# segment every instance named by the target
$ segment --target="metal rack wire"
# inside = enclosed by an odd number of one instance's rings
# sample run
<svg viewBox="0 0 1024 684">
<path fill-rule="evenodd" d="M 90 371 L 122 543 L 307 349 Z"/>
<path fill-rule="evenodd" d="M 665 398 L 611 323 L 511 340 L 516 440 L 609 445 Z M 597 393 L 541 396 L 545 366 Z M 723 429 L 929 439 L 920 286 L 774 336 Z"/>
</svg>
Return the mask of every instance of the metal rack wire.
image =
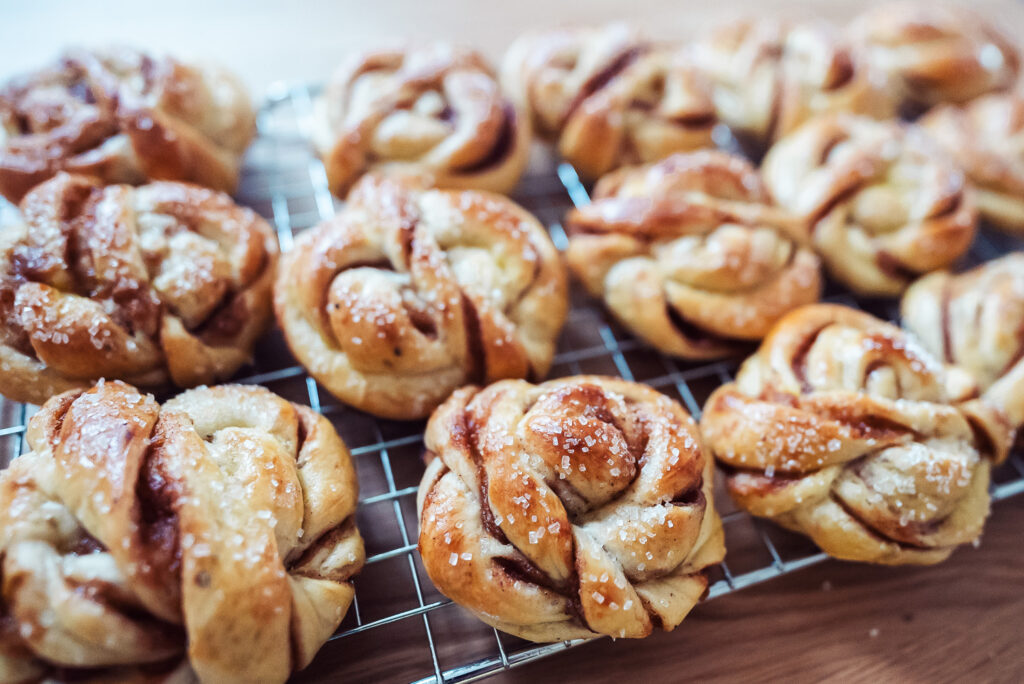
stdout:
<svg viewBox="0 0 1024 684">
<path fill-rule="evenodd" d="M 416 551 L 415 493 L 422 470 L 420 457 L 423 423 L 379 420 L 340 405 L 294 361 L 278 331 L 259 344 L 255 363 L 241 374 L 239 382 L 262 384 L 290 400 L 307 404 L 329 418 L 350 447 L 362 487 L 358 523 L 367 544 L 368 564 L 356 582 L 356 599 L 343 624 L 309 669 L 296 677 L 301 681 L 347 679 L 380 681 L 469 682 L 566 650 L 582 642 L 537 645 L 504 635 L 474 619 L 432 588 Z M 307 134 L 315 91 L 305 86 L 286 85 L 272 90 L 259 118 L 259 135 L 247 159 L 239 200 L 274 222 L 283 250 L 291 249 L 293 235 L 333 215 L 337 205 L 329 191 L 323 166 L 309 151 Z M 656 353 L 630 337 L 576 287 L 570 313 L 550 377 L 582 373 L 612 374 L 648 384 L 682 402 L 697 419 L 704 401 L 714 388 L 731 379 L 739 360 L 689 364 Z M 736 509 L 721 489 L 716 500 L 726 528 L 727 560 L 712 571 L 708 600 L 820 562 L 826 557 L 804 538 L 763 523 Z M 590 201 L 586 190 L 570 167 L 538 157 L 514 198 L 548 225 L 556 245 L 563 248 L 566 238 L 559 223 L 568 207 Z M 0 400 L 0 466 L 23 451 L 25 426 L 33 408 Z M 1024 459 L 1018 452 L 994 474 L 993 499 L 999 500 L 1024 492 Z M 1001 234 L 982 234 L 964 265 L 986 260 L 1022 245 Z M 861 307 L 890 319 L 895 315 L 892 302 L 861 301 L 837 290 L 826 292 L 827 299 Z"/>
</svg>

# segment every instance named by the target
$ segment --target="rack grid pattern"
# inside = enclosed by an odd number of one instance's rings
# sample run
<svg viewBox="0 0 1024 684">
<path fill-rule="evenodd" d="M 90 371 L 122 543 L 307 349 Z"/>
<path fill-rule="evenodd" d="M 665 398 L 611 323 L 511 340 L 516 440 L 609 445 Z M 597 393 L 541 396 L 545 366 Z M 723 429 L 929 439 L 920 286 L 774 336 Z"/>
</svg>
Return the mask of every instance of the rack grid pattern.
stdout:
<svg viewBox="0 0 1024 684">
<path fill-rule="evenodd" d="M 237 382 L 262 384 L 292 401 L 307 404 L 330 419 L 350 447 L 360 479 L 361 494 L 358 524 L 367 544 L 368 564 L 356 581 L 356 599 L 343 624 L 299 681 L 322 681 L 335 678 L 382 681 L 471 682 L 578 645 L 583 641 L 538 645 L 505 635 L 477 621 L 436 591 L 428 579 L 417 552 L 416 488 L 422 471 L 420 456 L 423 422 L 398 422 L 375 419 L 339 404 L 297 365 L 277 331 L 259 345 L 254 363 Z M 274 223 L 283 251 L 291 248 L 294 234 L 332 216 L 336 209 L 322 164 L 311 154 L 307 141 L 315 89 L 300 85 L 283 85 L 272 90 L 259 116 L 259 135 L 248 156 L 238 199 Z M 717 386 L 731 380 L 740 358 L 710 363 L 687 363 L 658 354 L 625 333 L 602 309 L 574 286 L 571 310 L 550 375 L 554 377 L 582 373 L 608 374 L 643 382 L 679 400 L 698 419 L 705 399 Z M 826 556 L 803 537 L 786 532 L 737 510 L 719 486 L 717 501 L 726 529 L 727 561 L 712 569 L 708 600 L 822 561 Z M 547 225 L 557 246 L 564 249 L 566 238 L 559 222 L 568 208 L 590 201 L 587 190 L 570 167 L 538 157 L 513 197 Z M 0 400 L 0 467 L 24 450 L 24 432 L 33 408 Z M 1024 492 L 1024 457 L 1018 452 L 993 475 L 993 499 L 1000 500 Z M 1022 246 L 1005 235 L 982 233 L 964 265 L 980 262 Z M 894 303 L 858 299 L 832 288 L 825 299 L 860 307 L 892 320 L 896 313 Z"/>
</svg>

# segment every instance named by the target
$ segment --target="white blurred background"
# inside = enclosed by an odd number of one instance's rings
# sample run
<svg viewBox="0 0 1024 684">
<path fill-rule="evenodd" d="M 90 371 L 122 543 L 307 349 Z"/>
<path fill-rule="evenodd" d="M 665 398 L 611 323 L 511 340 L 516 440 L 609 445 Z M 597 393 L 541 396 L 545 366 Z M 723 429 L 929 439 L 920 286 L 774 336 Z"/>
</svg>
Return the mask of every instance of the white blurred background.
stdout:
<svg viewBox="0 0 1024 684">
<path fill-rule="evenodd" d="M 495 60 L 514 37 L 528 28 L 570 23 L 597 23 L 614 19 L 632 20 L 657 38 L 685 37 L 741 13 L 775 14 L 803 7 L 796 15 L 814 14 L 843 21 L 868 3 L 851 0 L 525 0 L 319 0 L 284 2 L 261 0 L 173 0 L 158 2 L 135 0 L 0 0 L 0 80 L 47 62 L 65 45 L 95 46 L 116 43 L 219 62 L 241 74 L 257 98 L 275 81 L 286 80 L 324 81 L 345 53 L 385 41 L 410 38 L 455 40 L 476 46 Z M 985 6 L 988 16 L 998 19 L 1014 16 L 1016 26 L 1024 25 L 1024 2 L 1012 0 L 975 0 L 971 6 Z"/>
</svg>

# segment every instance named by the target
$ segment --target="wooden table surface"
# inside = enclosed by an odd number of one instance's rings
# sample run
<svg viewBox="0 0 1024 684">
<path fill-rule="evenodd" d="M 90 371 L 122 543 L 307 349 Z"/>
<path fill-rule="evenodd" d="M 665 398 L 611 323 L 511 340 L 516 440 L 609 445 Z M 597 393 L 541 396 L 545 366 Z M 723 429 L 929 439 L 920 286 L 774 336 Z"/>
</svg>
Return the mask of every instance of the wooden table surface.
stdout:
<svg viewBox="0 0 1024 684">
<path fill-rule="evenodd" d="M 932 568 L 877 568 L 831 561 L 701 605 L 674 633 L 656 635 L 642 642 L 602 640 L 500 675 L 507 682 L 740 680 L 943 681 L 1024 681 L 1024 496 L 996 504 L 980 548 L 959 550 L 950 561 Z M 116 42 L 216 60 L 240 72 L 257 98 L 276 80 L 323 81 L 347 51 L 394 38 L 452 39 L 474 44 L 495 58 L 517 33 L 534 26 L 630 18 L 659 38 L 693 35 L 712 23 L 747 12 L 829 17 L 842 22 L 862 5 L 848 0 L 830 2 L 625 0 L 520 0 L 486 3 L 467 0 L 272 3 L 263 1 L 177 0 L 171 3 L 105 2 L 0 1 L 0 75 L 11 74 L 44 62 L 66 44 L 97 45 Z M 995 19 L 1009 35 L 1024 39 L 1024 2 L 977 0 L 969 3 Z"/>
<path fill-rule="evenodd" d="M 962 548 L 945 564 L 922 568 L 889 568 L 830 561 L 700 605 L 674 632 L 638 641 L 598 641 L 500 675 L 497 681 L 536 684 L 544 682 L 641 680 L 654 682 L 711 681 L 974 682 L 1024 682 L 1024 496 L 996 503 L 980 548 Z"/>
</svg>

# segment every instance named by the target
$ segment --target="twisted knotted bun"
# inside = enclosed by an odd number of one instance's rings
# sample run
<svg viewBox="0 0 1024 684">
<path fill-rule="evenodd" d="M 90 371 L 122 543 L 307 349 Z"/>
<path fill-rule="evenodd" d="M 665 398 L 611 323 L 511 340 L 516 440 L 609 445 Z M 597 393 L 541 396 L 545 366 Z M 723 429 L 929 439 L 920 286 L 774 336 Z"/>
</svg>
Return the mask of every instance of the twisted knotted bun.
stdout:
<svg viewBox="0 0 1024 684">
<path fill-rule="evenodd" d="M 915 126 L 840 114 L 815 118 L 778 142 L 766 155 L 762 167 L 765 184 L 779 205 L 803 218 L 808 224 L 813 244 L 833 276 L 862 295 L 898 295 L 918 275 L 950 265 L 968 250 L 978 226 L 972 198 L 966 190 L 962 170 Z"/>
<path fill-rule="evenodd" d="M 691 47 L 694 60 L 713 85 L 714 102 L 718 117 L 735 131 L 761 146 L 767 145 L 792 131 L 805 121 L 817 115 L 842 111 L 882 119 L 895 115 L 895 100 L 884 86 L 854 55 L 851 47 L 833 27 L 821 21 L 798 23 L 769 19 L 744 19 L 721 27 Z"/>
<path fill-rule="evenodd" d="M 241 156 L 255 133 L 255 115 L 245 89 L 233 75 L 220 69 L 194 67 L 169 58 L 155 58 L 138 51 L 121 49 L 104 51 L 72 51 L 61 57 L 54 65 L 8 82 L 0 91 L 0 194 L 16 203 L 31 189 L 62 170 L 96 177 L 107 183 L 141 183 L 151 180 L 187 181 L 230 193 L 237 186 Z"/>
<path fill-rule="evenodd" d="M 282 264 L 275 292 L 276 313 L 294 354 L 326 388 L 346 403 L 378 415 L 406 419 L 426 416 L 456 388 L 468 382 L 484 382 L 513 377 L 543 377 L 551 364 L 556 338 L 568 311 L 566 274 L 550 238 L 534 217 L 505 197 L 482 192 L 427 190 L 418 180 L 368 175 L 354 188 L 342 213 L 299 237 Z"/>
<path fill-rule="evenodd" d="M 603 177 L 596 187 L 592 204 L 569 212 L 565 226 L 570 236 L 567 256 L 570 267 L 594 296 L 602 297 L 615 316 L 639 336 L 666 353 L 694 359 L 717 358 L 735 351 L 744 342 L 761 339 L 780 316 L 797 306 L 817 301 L 821 290 L 820 260 L 803 245 L 803 229 L 798 220 L 771 206 L 755 169 L 745 160 L 721 152 L 705 151 L 673 156 L 652 165 L 622 169 Z"/>
<path fill-rule="evenodd" d="M 892 564 L 938 562 L 948 557 L 956 546 L 978 539 L 989 510 L 988 482 L 991 464 L 1006 457 L 1011 435 L 1005 413 L 977 398 L 977 387 L 964 371 L 943 365 L 898 328 L 862 312 L 835 305 L 815 305 L 796 310 L 781 320 L 756 353 L 741 368 L 734 382 L 715 390 L 706 404 L 701 425 L 708 448 L 727 469 L 726 488 L 742 508 L 809 536 L 826 552 L 838 558 Z"/>
<path fill-rule="evenodd" d="M 888 81 L 893 94 L 907 105 L 918 108 L 946 102 L 962 103 L 986 93 L 1011 89 L 1016 82 L 1020 66 L 1020 52 L 1005 36 L 970 9 L 945 3 L 912 1 L 884 3 L 867 10 L 852 23 L 850 32 L 852 39 L 869 65 Z"/>
<path fill-rule="evenodd" d="M 973 198 L 982 216 L 1002 228 L 1024 235 L 1024 97 L 1013 94 L 994 94 L 981 97 L 962 106 L 946 105 L 933 108 L 919 121 L 922 127 L 963 169 L 973 189 Z"/>
<path fill-rule="evenodd" d="M 606 635 L 631 638 L 647 637 L 655 626 L 670 630 L 678 625 L 707 589 L 704 569 L 724 558 L 721 523 L 712 503 L 712 460 L 705 455 L 696 426 L 681 406 L 646 386 L 610 378 L 579 376 L 532 385 L 523 381 L 503 381 L 486 388 L 468 387 L 459 390 L 432 415 L 425 436 L 429 464 L 419 489 L 420 530 L 419 549 L 429 576 L 441 591 L 496 628 L 533 641 L 550 641 Z"/>
<path fill-rule="evenodd" d="M 467 188 L 506 192 L 513 188 L 527 165 L 531 136 L 529 122 L 501 92 L 490 66 L 477 52 L 440 43 L 405 49 L 381 50 L 355 55 L 339 68 L 316 107 L 314 142 L 325 164 L 332 192 L 343 197 L 359 176 L 368 170 L 394 170 L 430 174 L 436 187 Z"/>
<path fill-rule="evenodd" d="M 1003 409 L 1015 427 L 1024 426 L 1024 253 L 1017 252 L 987 263 L 960 275 L 943 272 L 931 274 L 914 283 L 904 295 L 901 308 L 903 325 L 916 335 L 931 353 L 972 373 L 985 393 L 985 399 Z"/>
<path fill-rule="evenodd" d="M 151 398 L 120 382 L 101 383 L 90 389 L 68 392 L 50 400 L 30 422 L 27 437 L 29 450 L 0 475 L 0 672 L 22 673 L 25 681 L 44 679 L 147 681 L 168 670 L 183 678 L 192 670 L 204 682 L 284 682 L 292 671 L 305 667 L 341 621 L 355 593 L 349 580 L 364 562 L 363 544 L 353 521 L 358 489 L 348 452 L 329 422 L 308 408 L 288 403 L 261 387 L 225 386 L 188 391 L 161 407 Z"/>
<path fill-rule="evenodd" d="M 612 24 L 600 27 L 563 29 L 525 35 L 510 46 L 503 64 L 502 81 L 532 117 L 537 134 L 557 142 L 559 153 L 585 177 L 594 178 L 624 164 L 654 161 L 677 152 L 712 146 L 711 134 L 716 121 L 707 83 L 679 48 L 651 44 L 625 25 Z"/>
<path fill-rule="evenodd" d="M 276 238 L 270 226 L 252 210 L 238 206 L 226 195 L 187 184 L 159 182 L 136 188 L 125 185 L 104 187 L 83 177 L 61 173 L 27 194 L 21 205 L 23 225 L 3 231 L 0 242 L 0 392 L 11 399 L 37 403 L 70 388 L 87 386 L 99 378 L 120 378 L 148 388 L 169 384 L 188 387 L 224 379 L 249 360 L 254 342 L 270 322 L 270 296 L 278 252 Z"/>
</svg>

